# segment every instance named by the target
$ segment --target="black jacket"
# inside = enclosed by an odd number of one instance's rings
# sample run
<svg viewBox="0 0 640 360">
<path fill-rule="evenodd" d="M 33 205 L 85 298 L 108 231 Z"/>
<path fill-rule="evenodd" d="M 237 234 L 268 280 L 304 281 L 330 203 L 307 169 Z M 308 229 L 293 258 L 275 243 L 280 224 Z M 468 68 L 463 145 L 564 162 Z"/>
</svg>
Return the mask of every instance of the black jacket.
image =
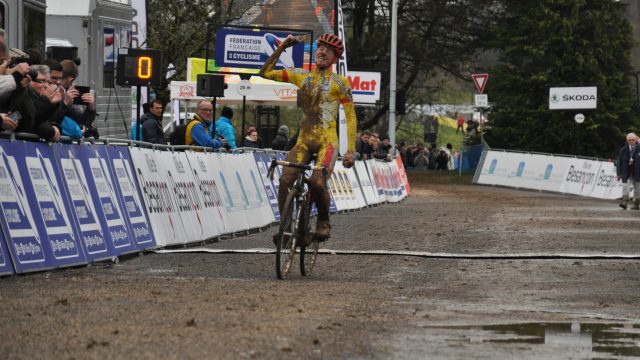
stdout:
<svg viewBox="0 0 640 360">
<path fill-rule="evenodd" d="M 161 119 L 159 119 L 150 113 L 146 113 L 142 115 L 140 122 L 142 129 L 142 141 L 157 144 L 166 144 L 161 124 Z"/>
<path fill-rule="evenodd" d="M 287 150 L 288 141 L 287 137 L 281 134 L 278 134 L 275 138 L 272 143 L 271 148 L 275 150 Z"/>
<path fill-rule="evenodd" d="M 616 171 L 622 182 L 625 184 L 631 175 L 636 181 L 640 180 L 640 144 L 636 144 L 633 154 L 631 154 L 628 143 L 620 149 L 616 164 Z M 630 160 L 633 157 L 633 166 L 629 166 Z"/>
</svg>

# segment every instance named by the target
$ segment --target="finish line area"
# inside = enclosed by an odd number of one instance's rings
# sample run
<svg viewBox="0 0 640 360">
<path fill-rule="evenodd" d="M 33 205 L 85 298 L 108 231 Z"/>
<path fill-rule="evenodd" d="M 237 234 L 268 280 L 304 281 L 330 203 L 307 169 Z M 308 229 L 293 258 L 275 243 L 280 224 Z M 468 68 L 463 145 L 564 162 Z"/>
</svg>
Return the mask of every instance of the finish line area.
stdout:
<svg viewBox="0 0 640 360">
<path fill-rule="evenodd" d="M 418 257 L 434 259 L 457 259 L 480 260 L 503 260 L 526 259 L 538 260 L 551 259 L 584 259 L 605 260 L 609 259 L 614 260 L 627 260 L 640 259 L 640 254 L 590 254 L 568 253 L 514 253 L 506 254 L 484 253 L 469 254 L 461 253 L 437 253 L 417 251 L 368 250 L 351 250 L 319 249 L 318 254 L 329 255 L 392 256 L 401 256 Z M 192 253 L 227 254 L 274 254 L 277 250 L 267 248 L 235 249 L 190 248 L 192 249 L 171 249 L 155 250 L 151 252 L 159 254 Z"/>
</svg>

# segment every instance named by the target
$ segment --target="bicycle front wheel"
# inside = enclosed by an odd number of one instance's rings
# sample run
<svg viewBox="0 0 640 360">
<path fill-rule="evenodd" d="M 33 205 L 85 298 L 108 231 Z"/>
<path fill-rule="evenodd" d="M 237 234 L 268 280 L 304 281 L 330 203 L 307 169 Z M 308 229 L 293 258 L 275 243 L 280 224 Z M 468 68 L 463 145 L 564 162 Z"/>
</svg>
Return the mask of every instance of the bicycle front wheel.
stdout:
<svg viewBox="0 0 640 360">
<path fill-rule="evenodd" d="M 302 275 L 306 276 L 310 275 L 315 264 L 319 248 L 319 242 L 315 240 L 314 235 L 318 218 L 311 216 L 312 203 L 311 200 L 311 194 L 308 192 L 300 214 L 301 219 L 300 222 L 299 236 L 300 240 L 300 270 Z"/>
<path fill-rule="evenodd" d="M 292 265 L 297 243 L 300 206 L 297 202 L 298 190 L 294 188 L 289 193 L 286 200 L 285 205 L 281 214 L 279 230 L 276 243 L 276 272 L 278 279 L 284 279 L 288 274 Z"/>
</svg>

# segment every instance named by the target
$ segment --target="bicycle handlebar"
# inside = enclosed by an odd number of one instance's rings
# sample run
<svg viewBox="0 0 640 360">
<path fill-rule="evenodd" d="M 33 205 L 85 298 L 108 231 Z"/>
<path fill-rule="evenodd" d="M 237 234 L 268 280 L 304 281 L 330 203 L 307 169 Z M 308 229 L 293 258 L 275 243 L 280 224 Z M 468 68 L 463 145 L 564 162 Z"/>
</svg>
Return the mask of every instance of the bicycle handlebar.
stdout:
<svg viewBox="0 0 640 360">
<path fill-rule="evenodd" d="M 275 168 L 277 165 L 288 167 L 292 167 L 304 170 L 321 171 L 326 178 L 327 173 L 326 169 L 323 165 L 319 166 L 299 163 L 290 162 L 281 160 L 277 160 L 273 159 L 271 163 L 268 173 L 269 179 L 273 181 L 273 176 Z"/>
</svg>

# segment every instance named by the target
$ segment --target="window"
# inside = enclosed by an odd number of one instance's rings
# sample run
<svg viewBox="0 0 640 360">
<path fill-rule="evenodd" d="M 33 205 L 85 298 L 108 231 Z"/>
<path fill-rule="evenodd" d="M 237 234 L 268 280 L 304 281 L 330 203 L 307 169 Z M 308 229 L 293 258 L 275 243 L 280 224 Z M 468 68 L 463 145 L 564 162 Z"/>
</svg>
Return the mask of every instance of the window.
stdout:
<svg viewBox="0 0 640 360">
<path fill-rule="evenodd" d="M 44 55 L 45 51 L 45 10 L 31 6 L 24 5 L 24 49 L 35 49 Z"/>
</svg>

